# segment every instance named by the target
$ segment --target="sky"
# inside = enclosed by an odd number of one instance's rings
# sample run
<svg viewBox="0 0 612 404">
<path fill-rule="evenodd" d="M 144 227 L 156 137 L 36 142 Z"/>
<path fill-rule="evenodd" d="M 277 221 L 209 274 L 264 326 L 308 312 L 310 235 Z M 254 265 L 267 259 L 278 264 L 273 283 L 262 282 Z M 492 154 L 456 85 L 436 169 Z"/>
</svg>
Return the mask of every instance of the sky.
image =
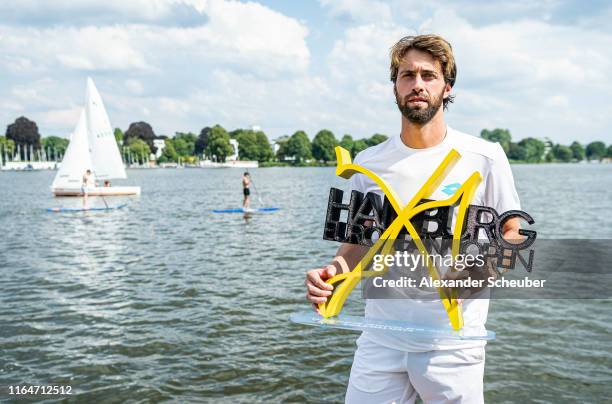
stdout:
<svg viewBox="0 0 612 404">
<path fill-rule="evenodd" d="M 437 32 L 452 44 L 458 68 L 457 81 L 453 89 L 456 99 L 444 116 L 451 127 L 477 136 L 483 128 L 507 128 L 516 141 L 526 137 L 547 137 L 557 143 L 601 141 L 612 144 L 612 104 L 609 99 L 612 91 L 612 5 L 605 1 L 518 0 L 503 2 L 482 0 L 428 1 L 322 0 L 318 1 L 144 0 L 12 0 L 0 2 L 0 125 L 6 126 L 22 115 L 36 121 L 42 136 L 57 135 L 69 138 L 84 102 L 86 78 L 92 76 L 102 96 L 112 124 L 125 130 L 134 121 L 150 122 L 156 134 L 172 135 L 176 132 L 199 132 L 203 127 L 219 124 L 230 130 L 258 125 L 271 139 L 303 129 L 312 138 L 320 129 L 331 129 L 338 138 L 347 133 L 358 139 L 377 133 L 392 135 L 399 133 L 400 119 L 389 78 L 389 48 L 402 36 Z"/>
</svg>

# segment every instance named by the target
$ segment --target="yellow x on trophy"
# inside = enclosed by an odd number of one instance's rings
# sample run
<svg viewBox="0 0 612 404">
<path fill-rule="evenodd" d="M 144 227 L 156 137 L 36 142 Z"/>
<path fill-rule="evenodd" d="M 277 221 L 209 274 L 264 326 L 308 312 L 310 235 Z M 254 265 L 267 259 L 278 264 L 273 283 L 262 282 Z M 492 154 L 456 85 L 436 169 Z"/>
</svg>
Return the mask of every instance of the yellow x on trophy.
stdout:
<svg viewBox="0 0 612 404">
<path fill-rule="evenodd" d="M 418 204 L 421 200 L 429 198 L 454 167 L 462 156 L 453 148 L 425 183 L 404 207 L 400 205 L 398 196 L 383 179 L 368 169 L 352 163 L 349 151 L 339 146 L 335 148 L 337 160 L 336 175 L 349 180 L 356 173 L 364 174 L 375 182 L 382 190 L 397 214 L 397 218 L 391 223 L 358 264 L 351 271 L 337 275 L 325 281 L 334 286 L 333 294 L 328 301 L 319 305 L 319 311 L 323 317 L 328 318 L 339 314 L 347 297 L 363 277 L 383 274 L 387 268 L 382 271 L 372 271 L 364 270 L 370 263 L 377 253 L 385 255 L 393 248 L 394 241 L 404 226 L 422 255 L 427 265 L 430 276 L 433 280 L 439 280 L 439 273 L 433 260 L 429 259 L 427 250 L 418 233 L 410 221 L 415 216 L 427 210 L 456 205 L 459 201 L 457 217 L 453 230 L 452 255 L 454 261 L 460 249 L 460 240 L 467 210 L 482 179 L 481 175 L 476 170 L 470 176 L 452 196 L 446 199 Z M 448 315 L 453 330 L 460 330 L 463 326 L 463 319 L 461 307 L 458 303 L 455 292 L 448 292 L 442 288 L 437 288 L 439 295 Z"/>
</svg>

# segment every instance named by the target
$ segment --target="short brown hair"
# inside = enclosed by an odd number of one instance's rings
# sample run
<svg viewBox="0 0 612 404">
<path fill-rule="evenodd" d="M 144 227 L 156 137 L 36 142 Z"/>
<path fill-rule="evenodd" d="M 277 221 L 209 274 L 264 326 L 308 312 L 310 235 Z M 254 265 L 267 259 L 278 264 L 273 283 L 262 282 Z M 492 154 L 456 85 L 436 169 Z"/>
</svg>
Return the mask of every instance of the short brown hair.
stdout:
<svg viewBox="0 0 612 404">
<path fill-rule="evenodd" d="M 440 36 L 433 34 L 428 35 L 408 36 L 402 38 L 391 48 L 390 53 L 391 62 L 390 67 L 390 78 L 393 83 L 396 83 L 399 66 L 403 58 L 409 50 L 414 49 L 429 53 L 440 63 L 445 81 L 453 87 L 455 83 L 457 73 L 457 69 L 452 49 L 450 43 Z M 443 101 L 445 110 L 448 104 L 453 102 L 455 96 L 451 95 Z"/>
</svg>

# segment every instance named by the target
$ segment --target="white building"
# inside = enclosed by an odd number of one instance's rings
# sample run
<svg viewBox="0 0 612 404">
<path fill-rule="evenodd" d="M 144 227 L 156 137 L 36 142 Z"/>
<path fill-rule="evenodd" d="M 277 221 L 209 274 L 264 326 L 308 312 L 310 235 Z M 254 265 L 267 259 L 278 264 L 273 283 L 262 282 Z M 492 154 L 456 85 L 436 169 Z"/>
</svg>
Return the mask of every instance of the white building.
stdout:
<svg viewBox="0 0 612 404">
<path fill-rule="evenodd" d="M 280 144 L 275 141 L 272 142 L 272 147 L 274 156 L 276 156 L 278 151 L 280 148 Z"/>
<path fill-rule="evenodd" d="M 235 139 L 230 139 L 230 144 L 233 149 L 233 153 L 229 156 L 227 156 L 225 163 L 215 162 L 208 160 L 198 161 L 198 166 L 202 168 L 258 168 L 258 161 L 246 161 L 238 159 L 239 155 L 239 142 Z"/>
<path fill-rule="evenodd" d="M 232 154 L 226 158 L 226 161 L 234 161 L 238 160 L 239 146 L 239 142 L 235 139 L 230 139 L 230 144 L 234 150 Z"/>
<path fill-rule="evenodd" d="M 164 139 L 154 139 L 153 142 L 154 147 L 158 148 L 155 154 L 155 158 L 160 158 L 166 146 L 165 141 Z"/>
</svg>

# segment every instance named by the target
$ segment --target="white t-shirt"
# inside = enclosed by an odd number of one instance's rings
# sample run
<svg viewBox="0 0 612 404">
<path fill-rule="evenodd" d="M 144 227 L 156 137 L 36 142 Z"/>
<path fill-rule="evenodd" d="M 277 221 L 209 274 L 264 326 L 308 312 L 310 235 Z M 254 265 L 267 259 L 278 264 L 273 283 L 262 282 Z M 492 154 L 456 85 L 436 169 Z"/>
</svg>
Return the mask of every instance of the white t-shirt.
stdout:
<svg viewBox="0 0 612 404">
<path fill-rule="evenodd" d="M 399 135 L 394 136 L 384 142 L 363 151 L 355 157 L 354 163 L 371 170 L 387 182 L 399 198 L 402 206 L 408 203 L 450 151 L 455 148 L 462 157 L 442 182 L 440 186 L 428 199 L 440 200 L 449 198 L 447 185 L 452 185 L 451 189 L 463 183 L 474 171 L 478 171 L 483 179 L 476 192 L 471 204 L 492 207 L 500 214 L 506 211 L 521 208 L 509 163 L 501 145 L 459 132 L 448 127 L 446 136 L 441 143 L 433 147 L 422 149 L 414 149 L 405 145 Z M 445 327 L 449 325 L 449 320 L 441 300 L 387 299 L 367 299 L 365 313 L 366 317 L 381 319 L 402 320 L 428 327 Z M 436 341 L 417 339 L 408 334 L 383 331 L 364 331 L 361 337 L 393 349 L 415 352 L 473 347 L 484 345 L 485 341 Z M 464 328 L 474 330 L 482 331 L 487 318 L 489 299 L 467 299 L 463 304 Z M 383 197 L 382 191 L 374 181 L 361 174 L 354 174 L 350 182 L 351 189 L 365 193 L 374 192 Z"/>
</svg>

